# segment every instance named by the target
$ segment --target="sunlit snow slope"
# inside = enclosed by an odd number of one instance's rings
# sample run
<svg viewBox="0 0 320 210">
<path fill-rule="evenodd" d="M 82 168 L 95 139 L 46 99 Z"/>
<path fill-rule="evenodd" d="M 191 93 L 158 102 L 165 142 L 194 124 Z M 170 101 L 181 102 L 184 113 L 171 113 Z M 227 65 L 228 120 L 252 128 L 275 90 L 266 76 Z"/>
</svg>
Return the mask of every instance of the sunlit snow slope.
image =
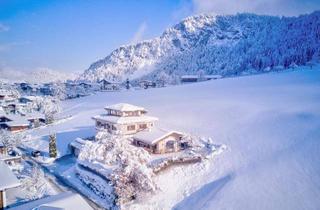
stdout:
<svg viewBox="0 0 320 210">
<path fill-rule="evenodd" d="M 161 126 L 207 136 L 212 136 L 217 143 L 223 143 L 228 146 L 228 150 L 214 160 L 204 172 L 195 171 L 187 186 L 167 180 L 167 182 L 161 182 L 162 191 L 135 208 L 160 209 L 264 209 L 315 210 L 320 208 L 320 68 L 311 70 L 302 68 L 297 71 L 224 79 L 188 85 L 137 91 L 125 91 L 117 93 L 104 93 L 65 102 L 64 106 L 67 114 L 74 113 L 74 118 L 54 127 L 58 132 L 58 144 L 61 152 L 65 151 L 64 147 L 73 137 L 89 135 L 94 132 L 94 123 L 89 117 L 102 112 L 105 105 L 120 102 L 126 102 L 144 106 L 149 110 L 151 115 L 159 117 Z M 38 130 L 34 134 L 44 135 L 54 128 Z"/>
</svg>

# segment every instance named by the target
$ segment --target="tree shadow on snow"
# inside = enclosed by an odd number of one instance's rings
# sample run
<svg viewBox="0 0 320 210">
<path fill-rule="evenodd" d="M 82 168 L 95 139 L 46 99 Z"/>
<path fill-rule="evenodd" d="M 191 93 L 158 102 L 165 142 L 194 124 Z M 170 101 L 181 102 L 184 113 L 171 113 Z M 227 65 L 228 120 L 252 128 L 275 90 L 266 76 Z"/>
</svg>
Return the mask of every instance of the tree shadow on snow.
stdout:
<svg viewBox="0 0 320 210">
<path fill-rule="evenodd" d="M 213 200 L 214 198 L 227 183 L 233 179 L 234 175 L 235 174 L 231 173 L 219 179 L 205 185 L 201 188 L 193 193 L 186 197 L 180 202 L 173 207 L 173 210 L 192 209 L 203 209 L 208 202 Z"/>
</svg>

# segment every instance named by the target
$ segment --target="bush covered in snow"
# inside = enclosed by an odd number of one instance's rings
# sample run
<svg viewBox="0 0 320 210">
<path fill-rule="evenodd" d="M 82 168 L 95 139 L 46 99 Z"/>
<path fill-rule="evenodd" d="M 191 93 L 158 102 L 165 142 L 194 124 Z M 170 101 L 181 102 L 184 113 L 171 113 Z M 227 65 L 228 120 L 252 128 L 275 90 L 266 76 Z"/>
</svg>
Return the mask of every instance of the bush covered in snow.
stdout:
<svg viewBox="0 0 320 210">
<path fill-rule="evenodd" d="M 90 142 L 88 141 L 80 153 L 78 159 L 79 164 L 89 168 L 110 180 L 111 183 L 114 188 L 114 193 L 117 195 L 116 204 L 121 207 L 124 203 L 137 198 L 141 195 L 147 192 L 155 192 L 156 186 L 152 178 L 153 174 L 152 170 L 147 165 L 150 159 L 149 153 L 143 149 L 133 146 L 127 138 L 120 136 L 111 135 L 106 132 L 99 132 L 96 137 L 96 141 Z"/>
<path fill-rule="evenodd" d="M 38 167 L 34 166 L 30 169 L 32 170 L 27 169 L 21 173 L 24 177 L 22 180 L 22 190 L 26 192 L 25 197 L 28 200 L 35 200 L 41 198 L 50 194 L 50 189 L 49 187 L 43 171 Z"/>
<path fill-rule="evenodd" d="M 116 196 L 114 193 L 114 189 L 111 183 L 105 179 L 88 171 L 84 169 L 80 166 L 78 164 L 75 169 L 78 177 L 92 192 L 101 198 L 104 202 L 104 207 L 108 209 L 113 209 L 113 208 L 116 204 Z"/>
<path fill-rule="evenodd" d="M 9 131 L 4 129 L 0 129 L 0 143 L 2 143 L 6 148 L 11 149 L 20 145 L 22 141 L 25 137 L 26 136 L 22 133 L 13 133 Z"/>
</svg>

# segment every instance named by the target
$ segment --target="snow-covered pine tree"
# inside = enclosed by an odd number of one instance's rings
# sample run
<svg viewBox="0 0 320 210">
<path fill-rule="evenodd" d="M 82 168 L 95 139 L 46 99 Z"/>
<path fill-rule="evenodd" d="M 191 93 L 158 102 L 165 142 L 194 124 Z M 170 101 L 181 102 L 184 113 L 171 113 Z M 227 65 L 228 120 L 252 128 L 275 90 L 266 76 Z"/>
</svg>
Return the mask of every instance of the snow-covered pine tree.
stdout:
<svg viewBox="0 0 320 210">
<path fill-rule="evenodd" d="M 57 157 L 57 153 L 56 138 L 56 134 L 50 134 L 49 137 L 49 154 L 51 158 L 55 158 Z"/>
<path fill-rule="evenodd" d="M 126 89 L 129 90 L 130 88 L 130 83 L 128 78 L 126 81 Z"/>
</svg>

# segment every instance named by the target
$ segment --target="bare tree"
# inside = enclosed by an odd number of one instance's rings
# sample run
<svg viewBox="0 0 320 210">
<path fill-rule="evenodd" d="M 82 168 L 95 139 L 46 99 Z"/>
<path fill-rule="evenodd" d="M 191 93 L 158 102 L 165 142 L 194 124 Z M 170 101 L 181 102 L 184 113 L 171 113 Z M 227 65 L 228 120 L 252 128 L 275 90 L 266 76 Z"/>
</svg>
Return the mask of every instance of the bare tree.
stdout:
<svg viewBox="0 0 320 210">
<path fill-rule="evenodd" d="M 35 200 L 43 197 L 49 194 L 49 190 L 47 182 L 45 178 L 45 175 L 43 171 L 37 166 L 32 166 L 32 168 L 27 177 L 23 179 L 22 184 L 22 188 L 25 192 L 26 190 L 26 198 L 29 200 Z"/>
<path fill-rule="evenodd" d="M 21 133 L 13 133 L 7 130 L 2 129 L 1 131 L 0 129 L 0 141 L 7 149 L 11 149 L 20 145 L 22 140 L 24 137 L 25 136 Z"/>
</svg>

